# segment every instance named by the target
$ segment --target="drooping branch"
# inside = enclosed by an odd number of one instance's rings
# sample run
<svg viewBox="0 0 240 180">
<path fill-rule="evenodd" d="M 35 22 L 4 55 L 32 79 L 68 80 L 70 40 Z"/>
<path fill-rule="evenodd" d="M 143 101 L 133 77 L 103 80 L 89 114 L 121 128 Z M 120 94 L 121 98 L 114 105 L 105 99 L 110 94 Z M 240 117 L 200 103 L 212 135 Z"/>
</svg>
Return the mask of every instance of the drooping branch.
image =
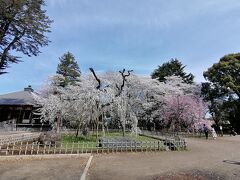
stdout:
<svg viewBox="0 0 240 180">
<path fill-rule="evenodd" d="M 3 68 L 7 67 L 7 61 L 9 61 L 15 63 L 17 62 L 17 59 L 13 56 L 8 55 L 8 53 L 12 47 L 13 47 L 15 43 L 21 39 L 24 35 L 25 34 L 25 30 L 22 31 L 24 32 L 19 32 L 19 36 L 15 36 L 14 38 L 3 51 L 4 52 L 0 53 L 0 69 L 5 69 Z M 0 74 L 4 73 L 5 72 L 0 72 Z"/>
<path fill-rule="evenodd" d="M 93 68 L 89 68 L 90 72 L 91 71 L 95 78 L 98 83 L 98 86 L 95 88 L 99 90 L 101 86 L 101 81 L 97 76 Z"/>
</svg>

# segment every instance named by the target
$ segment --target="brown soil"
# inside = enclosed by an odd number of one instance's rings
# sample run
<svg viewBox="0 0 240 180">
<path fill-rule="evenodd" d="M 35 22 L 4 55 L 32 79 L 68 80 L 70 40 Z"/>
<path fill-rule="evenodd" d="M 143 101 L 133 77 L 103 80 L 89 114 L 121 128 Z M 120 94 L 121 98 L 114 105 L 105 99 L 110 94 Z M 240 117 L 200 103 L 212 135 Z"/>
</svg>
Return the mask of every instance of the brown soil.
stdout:
<svg viewBox="0 0 240 180">
<path fill-rule="evenodd" d="M 196 138 L 191 138 L 187 139 L 188 147 L 188 151 L 172 152 L 132 153 L 119 153 L 107 155 L 99 155 L 94 157 L 90 171 L 89 179 L 93 180 L 97 179 L 108 180 L 112 179 L 116 180 L 125 179 L 151 179 L 159 180 L 161 179 L 166 180 L 168 179 L 181 180 L 200 179 L 198 180 L 213 179 L 240 180 L 240 136 L 231 137 L 229 136 L 219 138 L 216 140 L 208 140 Z"/>
<path fill-rule="evenodd" d="M 118 153 L 94 155 L 88 174 L 87 180 L 96 180 L 100 179 L 105 180 L 118 180 L 123 179 L 132 180 L 136 179 L 143 180 L 190 180 L 194 179 L 201 180 L 215 179 L 224 180 L 240 180 L 240 136 L 227 136 L 219 138 L 216 140 L 208 140 L 196 138 L 191 138 L 187 139 L 188 147 L 187 151 L 174 152 L 170 151 L 166 152 L 156 152 Z M 0 180 L 13 180 L 17 179 L 32 180 L 38 179 L 39 180 L 50 180 L 59 179 L 61 180 L 80 179 L 88 158 L 81 157 L 73 158 L 43 159 L 35 160 L 27 159 L 29 160 L 18 159 L 7 161 L 0 157 Z"/>
<path fill-rule="evenodd" d="M 153 180 L 223 180 L 227 178 L 223 175 L 218 175 L 218 174 L 206 171 L 194 171 L 192 172 L 180 172 L 169 174 L 164 174 L 153 178 Z"/>
<path fill-rule="evenodd" d="M 0 179 L 3 180 L 58 180 L 76 180 L 74 179 L 79 180 L 86 165 L 88 158 L 84 158 L 83 157 L 79 158 L 66 158 L 56 159 L 52 158 L 52 159 L 31 160 L 27 159 L 23 160 L 0 161 Z"/>
</svg>

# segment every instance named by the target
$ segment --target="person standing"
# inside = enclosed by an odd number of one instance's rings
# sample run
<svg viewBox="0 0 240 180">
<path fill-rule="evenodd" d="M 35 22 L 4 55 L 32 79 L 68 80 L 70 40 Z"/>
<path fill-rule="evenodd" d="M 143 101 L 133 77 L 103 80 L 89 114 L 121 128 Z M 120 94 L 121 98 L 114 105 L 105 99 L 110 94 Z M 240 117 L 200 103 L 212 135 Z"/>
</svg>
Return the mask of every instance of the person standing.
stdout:
<svg viewBox="0 0 240 180">
<path fill-rule="evenodd" d="M 203 128 L 205 135 L 206 139 L 208 139 L 208 129 L 206 125 L 204 123 Z"/>
<path fill-rule="evenodd" d="M 219 127 L 221 136 L 223 137 L 223 129 L 221 125 Z"/>
</svg>

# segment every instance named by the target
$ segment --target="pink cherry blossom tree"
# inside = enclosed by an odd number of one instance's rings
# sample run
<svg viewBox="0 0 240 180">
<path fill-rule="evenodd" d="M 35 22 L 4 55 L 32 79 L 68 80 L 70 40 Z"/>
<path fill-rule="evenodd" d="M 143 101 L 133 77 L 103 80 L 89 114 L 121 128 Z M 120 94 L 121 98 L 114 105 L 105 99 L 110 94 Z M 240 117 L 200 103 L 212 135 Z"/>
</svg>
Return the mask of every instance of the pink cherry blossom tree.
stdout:
<svg viewBox="0 0 240 180">
<path fill-rule="evenodd" d="M 165 105 L 162 112 L 163 125 L 168 128 L 170 129 L 168 130 L 175 131 L 190 130 L 195 123 L 200 120 L 205 116 L 205 107 L 203 102 L 201 98 L 195 96 L 189 95 L 178 95 L 176 96 L 167 96 L 165 101 Z"/>
</svg>

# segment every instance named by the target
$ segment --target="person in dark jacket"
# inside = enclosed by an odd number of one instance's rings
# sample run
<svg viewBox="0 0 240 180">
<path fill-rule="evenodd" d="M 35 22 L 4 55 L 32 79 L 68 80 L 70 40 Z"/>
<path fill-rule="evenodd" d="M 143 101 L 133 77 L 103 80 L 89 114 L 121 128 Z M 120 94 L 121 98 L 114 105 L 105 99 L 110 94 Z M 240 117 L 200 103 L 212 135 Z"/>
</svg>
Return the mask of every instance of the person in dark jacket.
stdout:
<svg viewBox="0 0 240 180">
<path fill-rule="evenodd" d="M 236 133 L 234 128 L 232 128 L 231 131 L 230 135 L 236 136 L 238 134 Z"/>
<path fill-rule="evenodd" d="M 204 123 L 203 128 L 205 135 L 206 139 L 208 139 L 208 129 L 206 125 Z"/>
</svg>

